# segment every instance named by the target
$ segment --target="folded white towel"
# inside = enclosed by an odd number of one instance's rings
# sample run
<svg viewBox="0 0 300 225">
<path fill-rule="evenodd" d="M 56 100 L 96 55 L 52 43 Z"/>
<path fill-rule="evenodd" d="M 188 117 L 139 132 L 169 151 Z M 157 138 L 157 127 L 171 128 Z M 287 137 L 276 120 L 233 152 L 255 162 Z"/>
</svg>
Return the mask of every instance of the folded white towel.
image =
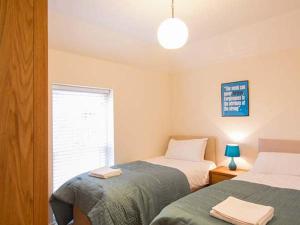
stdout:
<svg viewBox="0 0 300 225">
<path fill-rule="evenodd" d="M 92 176 L 104 179 L 112 177 L 121 175 L 122 173 L 121 169 L 115 169 L 107 167 L 104 167 L 100 168 L 90 171 L 89 175 Z"/>
<path fill-rule="evenodd" d="M 228 198 L 211 209 L 210 214 L 217 218 L 225 221 L 235 225 L 264 225 L 268 223 L 272 219 L 274 215 L 274 209 L 273 207 L 256 204 L 240 200 L 236 198 L 232 197 L 228 197 Z"/>
</svg>

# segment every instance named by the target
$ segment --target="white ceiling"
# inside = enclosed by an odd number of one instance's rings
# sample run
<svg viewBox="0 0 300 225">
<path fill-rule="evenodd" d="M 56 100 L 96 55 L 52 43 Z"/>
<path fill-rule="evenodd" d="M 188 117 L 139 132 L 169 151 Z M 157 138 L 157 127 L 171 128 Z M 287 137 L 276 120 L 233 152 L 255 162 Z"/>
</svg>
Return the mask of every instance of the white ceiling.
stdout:
<svg viewBox="0 0 300 225">
<path fill-rule="evenodd" d="M 154 70 L 174 72 L 174 68 L 180 69 L 178 64 L 185 61 L 189 62 L 197 52 L 204 49 L 206 53 L 201 55 L 198 62 L 193 64 L 204 65 L 211 61 L 219 61 L 214 57 L 219 55 L 219 48 L 228 48 L 228 38 L 242 42 L 237 37 L 244 37 L 248 41 L 247 45 L 253 45 L 257 38 L 249 39 L 248 35 L 252 36 L 259 30 L 262 34 L 267 35 L 272 39 L 272 34 L 278 30 L 285 32 L 290 36 L 297 36 L 299 32 L 295 33 L 300 22 L 300 0 L 175 0 L 175 15 L 185 21 L 190 31 L 189 44 L 180 50 L 170 51 L 162 49 L 158 44 L 156 38 L 156 30 L 160 23 L 171 14 L 170 6 L 171 0 L 62 0 L 49 0 L 49 45 L 53 48 L 71 51 L 82 54 L 153 69 Z M 292 27 L 287 27 L 286 23 L 292 22 Z M 235 49 L 234 43 L 230 42 L 231 48 Z M 281 45 L 278 39 L 274 46 Z M 286 42 L 288 37 L 285 37 L 281 40 Z M 223 45 L 216 48 L 215 44 Z M 237 31 L 246 32 L 244 35 Z M 221 57 L 226 58 L 224 52 Z M 186 67 L 191 67 L 185 63 Z M 268 35 L 265 30 L 269 31 Z M 281 29 L 288 29 L 287 31 Z"/>
</svg>

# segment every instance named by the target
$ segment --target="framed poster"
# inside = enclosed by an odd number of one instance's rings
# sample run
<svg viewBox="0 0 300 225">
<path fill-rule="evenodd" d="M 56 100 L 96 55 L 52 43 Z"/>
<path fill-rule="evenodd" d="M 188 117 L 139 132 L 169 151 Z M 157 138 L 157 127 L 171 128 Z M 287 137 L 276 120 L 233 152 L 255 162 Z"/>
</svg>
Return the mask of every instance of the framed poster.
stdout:
<svg viewBox="0 0 300 225">
<path fill-rule="evenodd" d="M 249 116 L 249 82 L 247 81 L 236 81 L 238 82 L 222 83 L 221 88 L 222 115 L 224 117 L 245 116 Z"/>
</svg>

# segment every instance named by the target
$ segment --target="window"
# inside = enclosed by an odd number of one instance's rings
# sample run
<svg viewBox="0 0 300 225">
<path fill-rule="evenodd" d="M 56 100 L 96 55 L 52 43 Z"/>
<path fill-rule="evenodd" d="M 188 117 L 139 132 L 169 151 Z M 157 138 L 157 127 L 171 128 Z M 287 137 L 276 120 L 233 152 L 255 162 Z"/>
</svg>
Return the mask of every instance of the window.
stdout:
<svg viewBox="0 0 300 225">
<path fill-rule="evenodd" d="M 108 89 L 100 89 L 88 88 L 60 85 L 53 85 L 52 90 L 53 112 L 52 116 L 53 126 L 53 189 L 54 191 L 69 179 L 77 175 L 99 167 L 112 165 L 114 161 L 113 144 L 113 128 L 112 91 Z"/>
</svg>

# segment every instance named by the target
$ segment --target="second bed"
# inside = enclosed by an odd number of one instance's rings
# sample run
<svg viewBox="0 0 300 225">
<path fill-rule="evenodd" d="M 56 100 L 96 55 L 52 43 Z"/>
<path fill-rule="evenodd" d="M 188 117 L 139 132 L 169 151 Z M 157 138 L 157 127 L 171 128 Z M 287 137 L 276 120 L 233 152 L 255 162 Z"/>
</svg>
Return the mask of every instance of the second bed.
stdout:
<svg viewBox="0 0 300 225">
<path fill-rule="evenodd" d="M 213 207 L 231 196 L 245 201 L 263 205 L 271 206 L 275 209 L 274 218 L 267 224 L 274 225 L 294 225 L 299 224 L 300 200 L 300 141 L 273 140 L 265 139 L 260 139 L 260 153 L 253 169 L 249 172 L 239 176 L 232 180 L 224 181 L 193 193 L 176 201 L 163 209 L 161 213 L 155 218 L 151 225 L 225 225 L 229 223 L 211 216 L 210 211 Z"/>
</svg>

